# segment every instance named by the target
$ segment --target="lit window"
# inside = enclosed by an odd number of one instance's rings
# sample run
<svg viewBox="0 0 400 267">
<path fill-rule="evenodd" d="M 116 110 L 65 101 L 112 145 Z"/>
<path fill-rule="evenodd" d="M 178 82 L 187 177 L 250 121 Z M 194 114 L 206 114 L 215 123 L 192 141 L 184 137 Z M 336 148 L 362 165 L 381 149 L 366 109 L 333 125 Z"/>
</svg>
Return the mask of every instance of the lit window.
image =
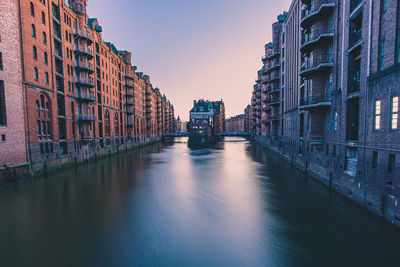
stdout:
<svg viewBox="0 0 400 267">
<path fill-rule="evenodd" d="M 392 96 L 391 107 L 391 129 L 396 130 L 394 129 L 398 129 L 398 124 L 399 106 L 399 97 L 397 96 L 393 97 Z"/>
<path fill-rule="evenodd" d="M 379 100 L 375 101 L 375 114 L 374 129 L 377 130 L 381 129 L 381 102 L 382 101 Z"/>
</svg>

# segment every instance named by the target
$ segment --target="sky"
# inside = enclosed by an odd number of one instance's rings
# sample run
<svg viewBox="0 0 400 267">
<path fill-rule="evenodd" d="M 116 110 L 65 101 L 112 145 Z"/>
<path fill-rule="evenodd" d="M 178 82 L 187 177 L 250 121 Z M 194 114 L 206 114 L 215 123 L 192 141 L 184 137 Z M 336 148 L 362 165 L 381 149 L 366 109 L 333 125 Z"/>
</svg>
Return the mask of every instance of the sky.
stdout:
<svg viewBox="0 0 400 267">
<path fill-rule="evenodd" d="M 276 21 L 278 15 L 289 9 L 291 0 L 112 0 L 88 0 L 88 17 L 97 17 L 103 29 L 103 39 L 114 43 L 119 50 L 127 50 L 132 52 L 132 64 L 138 66 L 138 71 L 148 74 L 154 87 L 158 87 L 170 100 L 175 109 L 175 115 L 187 120 L 195 99 L 224 100 L 227 118 L 238 114 L 242 114 L 244 109 L 250 102 L 252 88 L 257 77 L 257 72 L 262 66 L 261 58 L 264 53 L 264 45 L 272 40 L 272 23 Z"/>
</svg>

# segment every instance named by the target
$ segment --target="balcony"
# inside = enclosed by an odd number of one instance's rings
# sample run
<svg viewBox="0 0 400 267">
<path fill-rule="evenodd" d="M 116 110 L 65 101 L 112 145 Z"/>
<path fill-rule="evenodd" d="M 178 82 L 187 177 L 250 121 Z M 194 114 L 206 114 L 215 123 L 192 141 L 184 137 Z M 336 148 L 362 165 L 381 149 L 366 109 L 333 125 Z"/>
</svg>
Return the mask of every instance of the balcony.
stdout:
<svg viewBox="0 0 400 267">
<path fill-rule="evenodd" d="M 264 58 L 266 58 L 263 60 L 268 60 L 278 56 L 280 55 L 280 52 L 277 52 L 274 51 L 270 52 L 267 54 L 266 55 Z"/>
<path fill-rule="evenodd" d="M 62 40 L 62 36 L 61 32 L 54 29 L 53 33 L 54 31 L 54 37 L 55 37 L 59 40 L 61 41 Z"/>
<path fill-rule="evenodd" d="M 88 48 L 84 46 L 79 45 L 75 45 L 74 48 L 75 53 L 78 54 L 82 54 L 86 56 L 90 59 L 91 59 L 95 56 L 93 56 L 93 52 Z"/>
<path fill-rule="evenodd" d="M 302 14 L 301 27 L 304 28 L 309 28 L 317 19 L 326 18 L 333 12 L 335 5 L 335 1 L 333 0 L 312 0 L 311 2 L 306 9 L 302 10 Z"/>
<path fill-rule="evenodd" d="M 127 90 L 126 91 L 126 96 L 129 97 L 134 97 L 134 91 L 130 89 L 129 89 Z"/>
<path fill-rule="evenodd" d="M 300 47 L 301 52 L 306 53 L 311 51 L 316 47 L 325 43 L 330 42 L 333 40 L 334 35 L 333 28 L 333 24 L 329 24 L 322 27 L 320 27 L 311 30 L 311 33 L 303 35 L 302 37 L 301 44 L 301 49 Z"/>
<path fill-rule="evenodd" d="M 268 79 L 268 82 L 273 82 L 280 79 L 280 75 L 276 74 L 271 75 Z"/>
<path fill-rule="evenodd" d="M 261 94 L 256 94 L 256 98 L 261 98 Z"/>
<path fill-rule="evenodd" d="M 320 55 L 307 59 L 303 64 L 300 71 L 300 75 L 304 76 L 311 75 L 316 72 L 318 71 L 318 73 L 321 71 L 331 70 L 331 69 L 333 65 L 333 60 L 332 55 Z"/>
<path fill-rule="evenodd" d="M 78 90 L 76 97 L 78 100 L 83 101 L 87 101 L 89 102 L 96 101 L 96 97 L 95 94 L 88 92 L 84 92 L 86 93 L 80 92 Z"/>
<path fill-rule="evenodd" d="M 129 127 L 133 127 L 134 126 L 134 122 L 128 120 L 127 123 L 128 128 Z"/>
<path fill-rule="evenodd" d="M 134 80 L 134 76 L 129 74 L 130 73 L 125 73 L 125 75 L 124 75 L 126 79 L 129 79 Z"/>
<path fill-rule="evenodd" d="M 262 120 L 262 124 L 268 124 L 268 120 Z"/>
<path fill-rule="evenodd" d="M 278 116 L 271 116 L 267 119 L 269 119 L 269 121 L 279 121 L 280 117 Z"/>
<path fill-rule="evenodd" d="M 75 79 L 76 86 L 81 87 L 91 87 L 91 88 L 95 87 L 95 84 L 93 79 L 92 78 L 88 78 L 88 77 L 83 78 L 79 76 L 76 76 L 76 81 Z"/>
<path fill-rule="evenodd" d="M 78 120 L 82 122 L 89 122 L 96 121 L 96 116 L 92 115 L 84 114 L 78 114 Z"/>
<path fill-rule="evenodd" d="M 76 61 L 75 62 L 75 68 L 78 72 L 81 71 L 85 71 L 90 73 L 94 73 L 94 65 L 90 63 L 86 62 L 81 62 L 78 60 Z"/>
<path fill-rule="evenodd" d="M 135 102 L 133 98 L 132 97 L 128 97 L 126 101 L 126 104 L 130 106 L 133 105 L 135 105 Z"/>
<path fill-rule="evenodd" d="M 278 98 L 271 98 L 267 100 L 267 102 L 270 106 L 280 104 L 280 99 Z"/>
<path fill-rule="evenodd" d="M 93 37 L 86 32 L 84 31 L 79 30 L 81 29 L 74 29 L 74 36 L 75 38 L 79 38 L 85 40 L 88 44 L 92 44 L 93 42 Z"/>
<path fill-rule="evenodd" d="M 265 73 L 268 73 L 276 69 L 280 68 L 280 62 L 273 62 L 271 66 L 268 67 L 265 71 Z"/>
<path fill-rule="evenodd" d="M 324 94 L 311 95 L 300 99 L 300 109 L 307 110 L 318 108 L 323 108 L 332 106 L 331 105 L 331 99 L 330 94 L 326 93 L 322 93 Z"/>
<path fill-rule="evenodd" d="M 126 112 L 128 115 L 133 115 L 135 112 L 133 108 L 128 108 L 127 107 Z"/>
</svg>

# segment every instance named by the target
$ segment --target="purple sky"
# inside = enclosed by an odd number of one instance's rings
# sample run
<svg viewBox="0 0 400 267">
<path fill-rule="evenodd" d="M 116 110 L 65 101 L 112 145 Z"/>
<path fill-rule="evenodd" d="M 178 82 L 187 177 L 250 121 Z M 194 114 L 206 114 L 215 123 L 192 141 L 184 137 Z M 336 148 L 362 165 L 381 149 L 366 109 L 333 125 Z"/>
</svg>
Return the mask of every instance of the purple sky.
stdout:
<svg viewBox="0 0 400 267">
<path fill-rule="evenodd" d="M 271 41 L 271 25 L 276 19 L 278 15 L 289 8 L 291 0 L 129 0 L 88 0 L 88 11 L 89 17 L 97 17 L 103 28 L 103 39 L 111 41 L 121 50 L 127 50 L 133 52 L 133 64 L 138 66 L 138 70 L 150 75 L 153 86 L 158 87 L 165 93 L 174 105 L 175 109 L 175 114 L 186 120 L 194 99 L 203 98 L 213 100 L 224 99 L 227 117 L 242 113 L 244 108 L 250 101 L 252 87 L 256 78 L 256 72 L 260 67 L 265 43 Z"/>
</svg>

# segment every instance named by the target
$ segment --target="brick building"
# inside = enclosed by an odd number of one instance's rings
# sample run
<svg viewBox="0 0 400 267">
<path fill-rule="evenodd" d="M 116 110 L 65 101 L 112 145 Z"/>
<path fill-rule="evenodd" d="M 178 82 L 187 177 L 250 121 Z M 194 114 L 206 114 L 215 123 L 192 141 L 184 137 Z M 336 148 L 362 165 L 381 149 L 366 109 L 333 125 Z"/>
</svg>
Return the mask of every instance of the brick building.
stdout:
<svg viewBox="0 0 400 267">
<path fill-rule="evenodd" d="M 132 65 L 130 52 L 118 50 L 112 42 L 107 42 L 102 39 L 102 28 L 97 18 L 89 18 L 86 11 L 87 0 L 43 0 L 33 1 L 21 0 L 19 5 L 9 0 L 1 2 L 2 23 L 8 24 L 1 27 L 0 56 L 5 69 L 0 71 L 1 89 L 4 85 L 5 96 L 0 98 L 7 106 L 1 105 L 2 116 L 7 116 L 7 127 L 0 126 L 0 134 L 5 134 L 6 144 L 0 143 L 2 153 L 12 146 L 16 154 L 8 159 L 0 158 L 0 165 L 30 162 L 35 170 L 49 165 L 57 165 L 65 162 L 85 159 L 106 151 L 131 147 L 141 143 L 157 139 L 164 133 L 170 132 L 173 124 L 162 125 L 164 116 L 171 120 L 173 109 L 163 110 L 161 106 L 160 90 L 153 88 L 149 76 L 137 71 L 137 67 Z M 16 140 L 10 136 L 11 130 Z M 19 19 L 22 25 L 19 29 Z M 11 88 L 14 93 L 10 94 Z"/>
<path fill-rule="evenodd" d="M 399 129 L 398 115 L 399 111 L 400 51 L 400 2 L 395 0 L 375 1 L 349 0 L 293 0 L 288 12 L 278 17 L 278 24 L 274 23 L 272 41 L 266 45 L 266 52 L 261 70 L 257 72 L 258 79 L 251 96 L 251 111 L 245 112 L 250 119 L 249 129 L 256 134 L 256 139 L 323 182 L 370 210 L 400 225 L 400 179 L 397 175 L 400 167 L 400 149 L 398 145 Z M 280 95 L 279 104 L 272 100 L 270 79 L 263 78 L 271 68 L 275 69 L 281 82 L 276 84 L 276 96 Z M 260 107 L 258 98 L 267 102 Z M 274 128 L 273 119 L 278 116 L 276 124 L 278 128 Z M 259 86 L 266 83 L 268 90 L 261 86 L 261 97 Z M 270 60 L 277 52 L 275 63 Z M 267 123 L 265 127 L 259 124 L 261 116 L 261 123 Z"/>
<path fill-rule="evenodd" d="M 242 114 L 230 118 L 226 120 L 226 132 L 235 131 L 245 131 L 245 116 L 246 115 Z"/>
<path fill-rule="evenodd" d="M 26 95 L 22 85 L 22 72 L 21 49 L 20 28 L 18 12 L 18 6 L 16 0 L 2 0 L 0 3 L 0 93 L 0 166 L 22 164 L 29 161 L 26 144 L 29 133 L 25 134 L 25 121 L 24 108 Z"/>
</svg>

